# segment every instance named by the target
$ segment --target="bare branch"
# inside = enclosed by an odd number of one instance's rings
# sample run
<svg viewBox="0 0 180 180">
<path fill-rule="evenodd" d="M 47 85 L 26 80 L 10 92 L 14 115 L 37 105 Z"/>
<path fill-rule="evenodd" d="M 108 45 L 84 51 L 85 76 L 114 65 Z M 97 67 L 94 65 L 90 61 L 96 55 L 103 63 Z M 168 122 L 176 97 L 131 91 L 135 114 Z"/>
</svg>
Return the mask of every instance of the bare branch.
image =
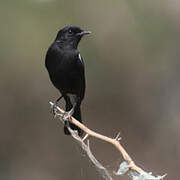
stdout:
<svg viewBox="0 0 180 180">
<path fill-rule="evenodd" d="M 91 130 L 83 124 L 81 123 L 71 116 L 66 119 L 64 117 L 64 113 L 66 112 L 57 106 L 55 106 L 55 117 L 60 118 L 63 123 L 66 121 L 68 121 L 74 124 L 80 128 L 85 132 L 85 136 L 83 138 L 79 137 L 77 132 L 72 130 L 69 126 L 68 128 L 71 133 L 72 137 L 78 141 L 81 145 L 83 149 L 84 149 L 88 156 L 96 167 L 97 167 L 98 171 L 103 171 L 103 173 L 101 172 L 106 180 L 112 180 L 112 178 L 109 173 L 96 159 L 90 151 L 89 142 L 88 140 L 86 145 L 85 143 L 85 139 L 86 139 L 90 136 L 100 139 L 107 142 L 111 144 L 120 152 L 123 157 L 125 161 L 126 162 L 120 163 L 123 167 L 120 166 L 120 174 L 116 173 L 114 174 L 119 175 L 124 174 L 128 172 L 130 177 L 134 179 L 135 176 L 139 178 L 139 179 L 136 180 L 144 179 L 143 180 L 149 179 L 149 177 L 153 178 L 155 180 L 161 180 L 166 176 L 161 176 L 155 177 L 150 174 L 152 173 L 147 173 L 137 166 L 121 144 L 120 141 L 120 132 L 118 133 L 114 139 L 103 135 Z M 50 103 L 52 107 L 54 105 L 51 101 Z M 125 170 L 126 171 L 121 170 L 124 168 Z M 124 163 L 126 164 L 124 165 L 123 163 Z"/>
</svg>

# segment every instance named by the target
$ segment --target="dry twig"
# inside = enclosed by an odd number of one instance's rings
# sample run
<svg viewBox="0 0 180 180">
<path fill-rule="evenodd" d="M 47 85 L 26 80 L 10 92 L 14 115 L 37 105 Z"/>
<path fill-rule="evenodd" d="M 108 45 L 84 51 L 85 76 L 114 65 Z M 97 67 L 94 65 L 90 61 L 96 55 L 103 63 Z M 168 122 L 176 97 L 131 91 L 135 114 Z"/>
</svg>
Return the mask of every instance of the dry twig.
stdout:
<svg viewBox="0 0 180 180">
<path fill-rule="evenodd" d="M 96 159 L 93 155 L 90 150 L 89 144 L 89 140 L 87 145 L 83 142 L 90 136 L 100 139 L 109 143 L 113 145 L 122 155 L 124 159 L 127 164 L 126 168 L 126 172 L 130 172 L 129 175 L 129 176 L 133 176 L 133 180 L 138 173 L 139 178 L 140 177 L 139 179 L 147 180 L 150 178 L 149 177 L 155 180 L 160 180 L 164 178 L 165 176 L 166 175 L 162 176 L 155 177 L 150 174 L 152 173 L 147 173 L 141 169 L 141 168 L 136 165 L 130 156 L 123 147 L 120 142 L 120 133 L 117 134 L 115 138 L 110 138 L 106 136 L 100 134 L 96 132 L 91 130 L 81 123 L 74 118 L 72 117 L 67 118 L 69 119 L 65 119 L 64 116 L 65 111 L 60 108 L 57 106 L 55 106 L 55 116 L 61 119 L 63 122 L 68 121 L 74 124 L 80 128 L 85 132 L 85 136 L 82 138 L 79 137 L 77 132 L 73 131 L 69 126 L 68 128 L 71 133 L 73 138 L 75 139 L 80 143 L 81 143 L 82 148 L 84 149 L 89 157 L 93 163 L 94 164 L 95 164 L 99 171 L 102 170 L 103 172 L 103 177 L 104 175 L 106 180 L 107 179 L 112 180 L 112 178 L 108 172 Z M 50 103 L 52 107 L 55 104 L 51 102 Z M 139 175 L 143 175 L 141 176 L 139 176 Z"/>
</svg>

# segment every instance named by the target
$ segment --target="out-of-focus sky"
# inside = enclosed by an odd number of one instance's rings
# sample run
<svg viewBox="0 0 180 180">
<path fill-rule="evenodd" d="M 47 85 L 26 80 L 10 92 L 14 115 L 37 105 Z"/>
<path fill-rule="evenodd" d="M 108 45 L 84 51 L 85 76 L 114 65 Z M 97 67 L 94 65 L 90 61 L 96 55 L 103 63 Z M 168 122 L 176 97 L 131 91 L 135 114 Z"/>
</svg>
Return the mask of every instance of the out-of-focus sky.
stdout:
<svg viewBox="0 0 180 180">
<path fill-rule="evenodd" d="M 151 171 L 155 174 L 168 174 L 167 179 L 179 179 L 178 171 L 180 167 L 180 58 L 180 40 L 179 36 L 180 26 L 179 18 L 180 14 L 180 2 L 176 0 L 158 0 L 144 1 L 140 0 L 132 1 L 128 0 L 118 1 L 98 0 L 77 1 L 53 0 L 28 0 L 4 1 L 0 0 L 0 18 L 1 22 L 0 35 L 0 45 L 1 49 L 0 58 L 1 69 L 0 74 L 0 107 L 1 111 L 0 134 L 0 179 L 7 180 L 63 180 L 102 179 L 84 155 L 78 146 L 70 137 L 63 134 L 63 126 L 53 119 L 50 111 L 48 102 L 54 100 L 59 96 L 59 92 L 52 86 L 44 65 L 45 54 L 48 48 L 53 41 L 59 29 L 68 24 L 74 24 L 91 31 L 91 36 L 82 39 L 78 49 L 85 60 L 87 84 L 86 95 L 82 107 L 83 122 L 90 128 L 111 137 L 120 131 L 122 138 L 122 143 L 138 165 L 146 170 Z M 122 159 L 118 152 L 105 143 L 90 138 L 91 150 L 96 154 L 97 158 L 108 167 L 113 168 L 120 163 Z"/>
</svg>

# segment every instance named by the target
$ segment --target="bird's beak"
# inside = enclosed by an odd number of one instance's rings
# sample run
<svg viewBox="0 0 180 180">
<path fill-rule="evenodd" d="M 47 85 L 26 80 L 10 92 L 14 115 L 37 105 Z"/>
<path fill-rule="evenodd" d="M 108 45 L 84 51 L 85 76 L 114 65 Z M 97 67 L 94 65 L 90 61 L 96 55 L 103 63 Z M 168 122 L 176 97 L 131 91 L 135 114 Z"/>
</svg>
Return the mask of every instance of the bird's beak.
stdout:
<svg viewBox="0 0 180 180">
<path fill-rule="evenodd" d="M 86 35 L 91 34 L 91 32 L 86 30 L 81 31 L 83 32 L 77 33 L 77 35 L 82 36 Z"/>
</svg>

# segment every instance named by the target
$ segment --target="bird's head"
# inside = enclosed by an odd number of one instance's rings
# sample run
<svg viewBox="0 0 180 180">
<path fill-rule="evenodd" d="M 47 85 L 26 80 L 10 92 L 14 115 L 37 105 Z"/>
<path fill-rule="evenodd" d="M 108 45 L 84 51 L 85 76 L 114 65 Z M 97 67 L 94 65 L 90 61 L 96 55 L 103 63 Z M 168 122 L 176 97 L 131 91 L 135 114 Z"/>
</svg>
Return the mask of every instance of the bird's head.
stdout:
<svg viewBox="0 0 180 180">
<path fill-rule="evenodd" d="M 83 36 L 92 33 L 89 31 L 83 30 L 79 27 L 72 25 L 68 25 L 70 26 L 66 26 L 59 31 L 55 40 L 56 42 L 60 42 L 59 43 L 64 45 L 65 46 L 74 47 L 72 48 L 77 48 L 79 42 Z"/>
</svg>

